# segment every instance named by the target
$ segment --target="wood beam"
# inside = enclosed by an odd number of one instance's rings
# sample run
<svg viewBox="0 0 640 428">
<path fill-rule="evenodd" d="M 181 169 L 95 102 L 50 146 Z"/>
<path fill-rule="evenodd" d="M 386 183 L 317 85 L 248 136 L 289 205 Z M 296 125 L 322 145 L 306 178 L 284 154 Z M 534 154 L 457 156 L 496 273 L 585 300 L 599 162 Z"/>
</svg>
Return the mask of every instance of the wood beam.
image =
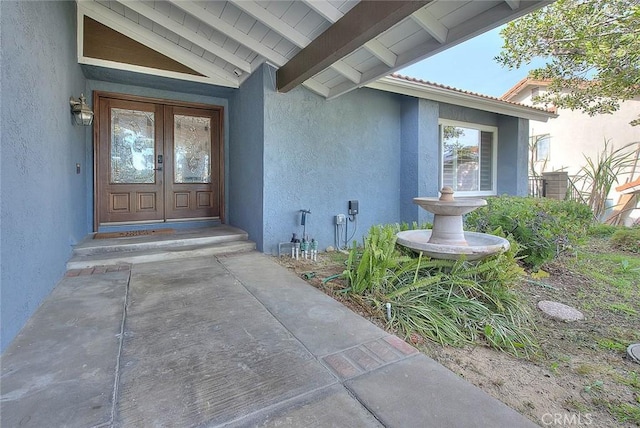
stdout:
<svg viewBox="0 0 640 428">
<path fill-rule="evenodd" d="M 364 45 L 365 50 L 366 49 L 389 67 L 395 67 L 397 60 L 397 55 L 386 47 L 377 39 L 372 39 Z"/>
<path fill-rule="evenodd" d="M 201 35 L 189 29 L 167 16 L 139 1 L 121 0 L 116 0 L 128 8 L 169 30 L 181 37 L 197 45 L 216 56 L 242 70 L 249 73 L 252 71 L 250 64 Z"/>
<path fill-rule="evenodd" d="M 240 31 L 203 7 L 193 1 L 171 0 L 166 0 L 170 3 L 197 18 L 202 20 L 208 25 L 217 31 L 241 44 L 265 58 L 270 62 L 278 67 L 282 66 L 287 62 L 287 58 L 262 44 L 248 35 Z"/>
<path fill-rule="evenodd" d="M 294 44 L 299 47 L 306 47 L 311 41 L 311 40 L 283 21 L 275 16 L 255 2 L 247 0 L 228 0 L 240 10 L 243 11 L 282 36 Z"/>
<path fill-rule="evenodd" d="M 329 88 L 312 79 L 310 79 L 303 83 L 304 84 L 302 85 L 306 87 L 313 92 L 314 92 L 323 97 L 327 98 L 330 94 Z"/>
<path fill-rule="evenodd" d="M 390 28 L 430 2 L 432 0 L 397 0 L 395 1 L 361 1 L 334 24 L 302 50 L 287 63 L 277 71 L 277 87 L 280 92 L 287 92 L 347 55 Z"/>
<path fill-rule="evenodd" d="M 237 78 L 229 76 L 225 71 L 215 66 L 210 62 L 203 59 L 181 47 L 168 44 L 166 39 L 139 25 L 131 25 L 131 21 L 108 8 L 96 2 L 90 2 L 82 1 L 77 4 L 83 14 L 144 45 L 180 63 L 201 74 L 210 78 L 212 83 L 230 87 L 238 87 L 238 83 Z"/>
<path fill-rule="evenodd" d="M 339 60 L 329 66 L 332 68 L 332 69 L 345 77 L 357 85 L 361 82 L 362 75 L 359 71 L 350 66 L 343 61 Z"/>
<path fill-rule="evenodd" d="M 432 15 L 427 9 L 422 9 L 416 12 L 410 17 L 441 44 L 446 42 L 447 37 L 449 29 L 445 26 Z"/>
<path fill-rule="evenodd" d="M 333 6 L 329 1 L 323 0 L 304 0 L 305 3 L 312 9 L 332 24 L 339 20 L 343 15 L 341 11 Z"/>
</svg>

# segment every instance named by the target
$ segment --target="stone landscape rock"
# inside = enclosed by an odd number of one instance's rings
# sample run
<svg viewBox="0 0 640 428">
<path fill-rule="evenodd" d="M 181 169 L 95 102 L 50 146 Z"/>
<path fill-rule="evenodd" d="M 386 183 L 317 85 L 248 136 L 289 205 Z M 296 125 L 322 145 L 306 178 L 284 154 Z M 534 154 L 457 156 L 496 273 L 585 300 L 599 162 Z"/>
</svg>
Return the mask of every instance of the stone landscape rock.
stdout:
<svg viewBox="0 0 640 428">
<path fill-rule="evenodd" d="M 632 360 L 633 361 L 640 364 L 640 343 L 635 343 L 637 344 L 632 344 L 628 346 L 627 351 L 627 353 Z"/>
<path fill-rule="evenodd" d="M 558 302 L 550 301 L 540 301 L 537 306 L 546 315 L 553 319 L 560 321 L 569 322 L 578 321 L 584 319 L 584 315 L 576 309 L 567 305 Z"/>
</svg>

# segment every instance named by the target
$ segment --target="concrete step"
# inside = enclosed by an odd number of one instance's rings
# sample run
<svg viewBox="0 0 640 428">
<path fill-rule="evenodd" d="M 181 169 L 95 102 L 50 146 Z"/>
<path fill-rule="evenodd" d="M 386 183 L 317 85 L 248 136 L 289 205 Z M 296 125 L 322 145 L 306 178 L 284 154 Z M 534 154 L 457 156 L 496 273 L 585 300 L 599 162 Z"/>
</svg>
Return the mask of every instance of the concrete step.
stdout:
<svg viewBox="0 0 640 428">
<path fill-rule="evenodd" d="M 74 248 L 73 256 L 67 263 L 67 269 L 83 269 L 100 266 L 123 264 L 132 264 L 180 259 L 192 257 L 210 256 L 255 250 L 256 244 L 248 239 L 247 233 L 239 229 L 224 225 L 211 228 L 180 230 L 170 234 L 164 234 L 104 239 L 94 239 L 90 236 Z"/>
<path fill-rule="evenodd" d="M 94 239 L 90 236 L 74 248 L 73 255 L 84 255 L 101 254 L 115 252 L 125 252 L 150 250 L 161 248 L 200 245 L 212 245 L 220 243 L 245 240 L 248 239 L 248 234 L 243 230 L 229 226 L 224 225 L 209 228 L 178 230 L 171 234 L 146 235 L 120 238 L 98 239 Z"/>
</svg>

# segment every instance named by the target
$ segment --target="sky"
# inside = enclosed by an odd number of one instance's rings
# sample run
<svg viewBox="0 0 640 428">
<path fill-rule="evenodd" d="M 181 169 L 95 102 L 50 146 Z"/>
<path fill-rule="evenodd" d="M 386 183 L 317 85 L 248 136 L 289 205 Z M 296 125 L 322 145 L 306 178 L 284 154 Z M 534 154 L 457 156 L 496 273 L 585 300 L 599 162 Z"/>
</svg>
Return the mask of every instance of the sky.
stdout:
<svg viewBox="0 0 640 428">
<path fill-rule="evenodd" d="M 499 65 L 493 58 L 499 54 L 503 43 L 499 33 L 502 26 L 487 32 L 397 72 L 399 74 L 482 94 L 496 97 L 500 97 L 519 81 L 527 76 L 528 72 L 532 67 L 510 70 Z"/>
</svg>

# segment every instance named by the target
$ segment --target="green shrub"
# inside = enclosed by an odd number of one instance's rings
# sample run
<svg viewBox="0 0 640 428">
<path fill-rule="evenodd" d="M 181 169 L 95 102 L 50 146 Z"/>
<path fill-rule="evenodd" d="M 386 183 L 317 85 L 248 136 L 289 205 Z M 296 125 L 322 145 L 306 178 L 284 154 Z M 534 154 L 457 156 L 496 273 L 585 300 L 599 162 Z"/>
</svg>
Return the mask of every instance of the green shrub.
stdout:
<svg viewBox="0 0 640 428">
<path fill-rule="evenodd" d="M 513 236 L 520 246 L 520 255 L 525 265 L 535 270 L 584 238 L 589 227 L 593 222 L 593 216 L 588 206 L 575 202 L 541 198 L 503 196 L 487 198 L 487 206 L 478 209 L 468 214 L 465 218 L 465 229 L 486 233 L 501 227 L 504 232 Z"/>
<path fill-rule="evenodd" d="M 412 252 L 404 253 L 395 243 L 395 234 L 401 227 L 397 225 L 372 226 L 362 248 L 354 245 L 350 253 L 345 274 L 349 284 L 349 291 L 370 302 L 380 313 L 384 313 L 388 302 L 391 306 L 391 315 L 390 323 L 407 337 L 415 333 L 440 343 L 457 346 L 485 341 L 488 345 L 515 355 L 528 355 L 538 349 L 530 330 L 532 325 L 528 309 L 513 286 L 523 273 L 516 260 L 518 245 L 514 240 L 510 251 L 479 261 L 464 261 L 437 260 Z"/>
<path fill-rule="evenodd" d="M 399 230 L 398 225 L 387 225 L 385 226 L 372 226 L 368 234 L 364 239 L 364 246 L 361 251 L 354 242 L 347 261 L 347 267 L 344 274 L 348 281 L 351 291 L 358 294 L 362 294 L 366 291 L 375 291 L 385 287 L 388 282 L 392 280 L 398 270 L 402 269 L 403 264 L 410 261 L 409 257 L 401 255 L 396 246 L 396 234 Z"/>
<path fill-rule="evenodd" d="M 632 228 L 625 228 L 619 229 L 612 235 L 611 239 L 611 243 L 614 248 L 624 251 L 636 253 L 640 253 L 640 227 L 634 227 Z"/>
<path fill-rule="evenodd" d="M 588 231 L 588 235 L 592 237 L 599 238 L 609 238 L 621 227 L 603 223 L 594 223 L 589 227 Z"/>
</svg>

